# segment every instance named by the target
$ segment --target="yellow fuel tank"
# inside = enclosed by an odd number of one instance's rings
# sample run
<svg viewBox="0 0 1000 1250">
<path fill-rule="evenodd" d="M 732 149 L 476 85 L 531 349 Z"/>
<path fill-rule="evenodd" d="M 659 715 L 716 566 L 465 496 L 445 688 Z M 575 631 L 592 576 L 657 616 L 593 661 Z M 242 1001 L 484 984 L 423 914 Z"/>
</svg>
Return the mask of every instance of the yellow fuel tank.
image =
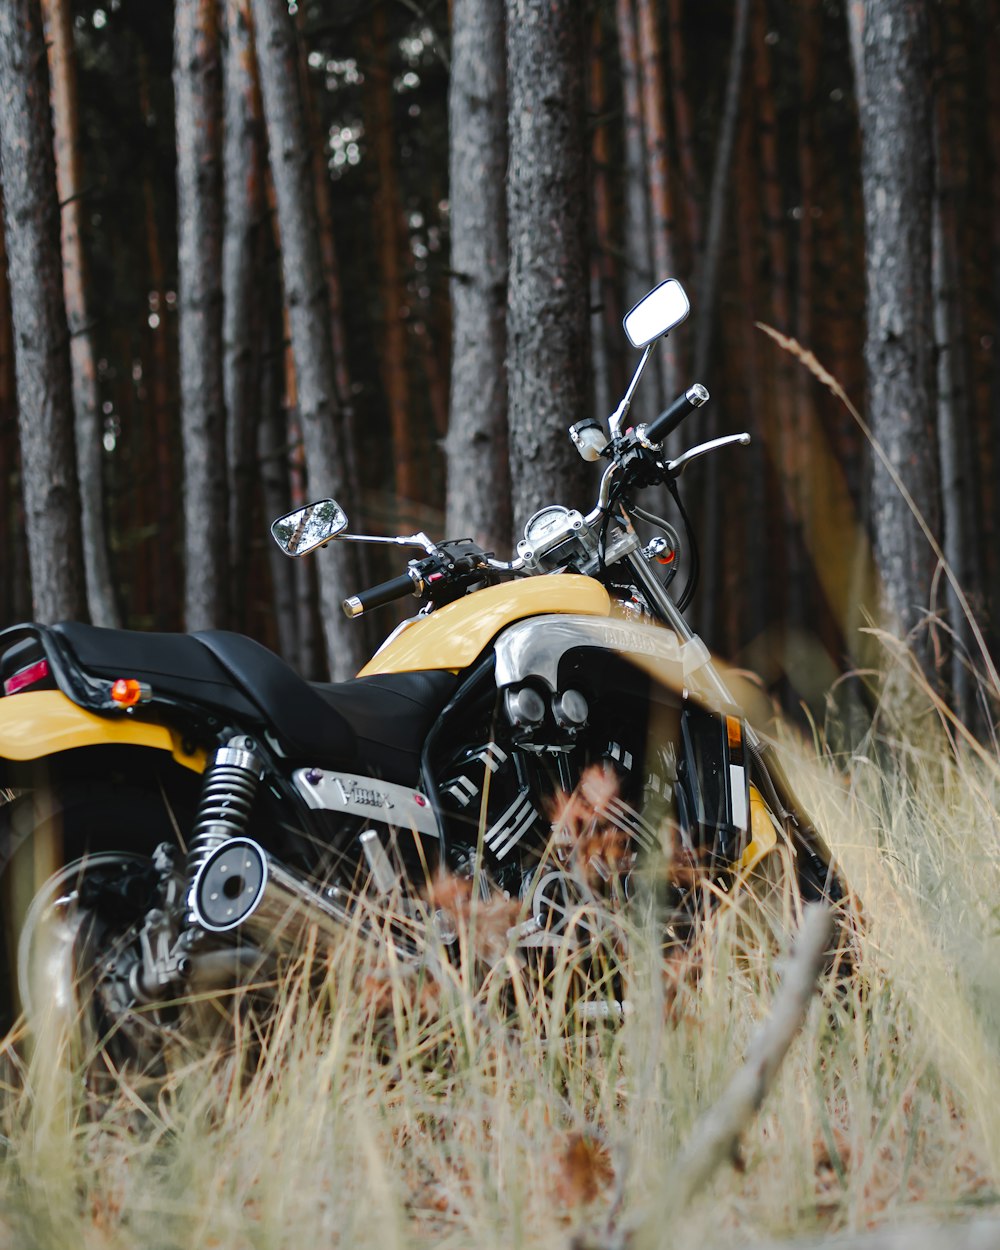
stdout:
<svg viewBox="0 0 1000 1250">
<path fill-rule="evenodd" d="M 569 613 L 607 617 L 611 612 L 611 600 L 605 588 L 592 578 L 571 574 L 553 574 L 524 579 L 480 590 L 413 621 L 391 636 L 360 671 L 358 676 L 440 669 L 459 671 L 473 663 L 497 634 L 508 625 L 530 616 L 552 613 Z"/>
</svg>

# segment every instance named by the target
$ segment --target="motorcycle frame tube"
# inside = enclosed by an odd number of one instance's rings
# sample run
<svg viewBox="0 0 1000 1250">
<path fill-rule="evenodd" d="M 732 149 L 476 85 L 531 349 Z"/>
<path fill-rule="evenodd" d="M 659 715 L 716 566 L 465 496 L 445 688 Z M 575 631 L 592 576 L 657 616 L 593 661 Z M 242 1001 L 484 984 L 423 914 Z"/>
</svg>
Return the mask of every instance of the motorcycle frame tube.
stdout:
<svg viewBox="0 0 1000 1250">
<path fill-rule="evenodd" d="M 549 613 L 565 613 L 601 617 L 611 615 L 611 600 L 607 590 L 595 579 L 576 574 L 554 574 L 527 578 L 480 590 L 434 611 L 388 641 L 359 672 L 358 676 L 446 669 L 457 672 L 472 665 L 493 639 L 507 626 L 528 617 Z"/>
<path fill-rule="evenodd" d="M 495 653 L 491 650 L 476 667 L 465 677 L 452 697 L 439 714 L 425 739 L 421 755 L 420 778 L 423 791 L 430 801 L 435 814 L 440 832 L 439 851 L 443 864 L 446 851 L 446 819 L 442 807 L 433 765 L 433 754 L 442 730 L 449 724 L 453 715 L 468 700 L 474 697 L 488 683 L 494 686 Z"/>
<path fill-rule="evenodd" d="M 54 754 L 93 746 L 121 745 L 168 751 L 179 765 L 198 773 L 205 771 L 206 756 L 203 750 L 189 751 L 177 731 L 159 724 L 133 718 L 124 712 L 114 717 L 96 715 L 80 707 L 59 690 L 20 693 L 0 699 L 0 758 L 19 762 L 35 760 Z"/>
</svg>

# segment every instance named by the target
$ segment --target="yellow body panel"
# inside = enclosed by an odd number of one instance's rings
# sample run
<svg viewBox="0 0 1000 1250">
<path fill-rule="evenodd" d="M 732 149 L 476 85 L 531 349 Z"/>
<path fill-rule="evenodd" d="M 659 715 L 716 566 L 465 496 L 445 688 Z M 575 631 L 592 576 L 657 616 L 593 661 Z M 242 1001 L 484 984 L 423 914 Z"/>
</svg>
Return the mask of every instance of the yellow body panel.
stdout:
<svg viewBox="0 0 1000 1250">
<path fill-rule="evenodd" d="M 138 720 L 124 712 L 114 717 L 100 717 L 80 708 L 59 691 L 23 692 L 0 700 L 0 758 L 19 761 L 31 760 L 55 753 L 88 746 L 114 744 L 138 746 L 169 751 L 178 763 L 196 772 L 204 771 L 206 760 L 203 750 L 187 754 L 179 735 L 166 727 Z"/>
<path fill-rule="evenodd" d="M 740 861 L 740 869 L 748 869 L 752 867 L 777 845 L 778 837 L 767 804 L 755 786 L 750 786 L 751 838 L 744 851 Z"/>
<path fill-rule="evenodd" d="M 611 611 L 610 597 L 604 587 L 592 578 L 571 574 L 533 577 L 477 591 L 417 620 L 382 647 L 360 671 L 358 676 L 439 669 L 460 670 L 471 664 L 503 628 L 525 617 L 550 613 L 570 613 L 607 617 Z"/>
</svg>

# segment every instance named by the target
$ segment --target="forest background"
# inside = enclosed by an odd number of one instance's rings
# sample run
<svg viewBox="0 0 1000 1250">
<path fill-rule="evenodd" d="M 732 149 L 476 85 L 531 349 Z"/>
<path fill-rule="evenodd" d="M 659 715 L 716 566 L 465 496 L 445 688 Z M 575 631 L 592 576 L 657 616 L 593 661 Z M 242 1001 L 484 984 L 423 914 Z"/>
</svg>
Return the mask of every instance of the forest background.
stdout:
<svg viewBox="0 0 1000 1250">
<path fill-rule="evenodd" d="M 686 444 L 747 428 L 754 443 L 698 464 L 685 477 L 685 496 L 701 540 L 702 583 L 693 615 L 708 644 L 789 700 L 818 707 L 840 673 L 865 665 L 866 625 L 909 631 L 924 668 L 967 722 L 988 721 L 975 674 L 997 637 L 1000 239 L 1000 7 L 995 0 L 803 0 L 793 5 L 766 0 L 337 0 L 7 0 L 0 14 L 0 148 L 6 251 L 0 271 L 0 623 L 71 616 L 140 629 L 236 627 L 277 649 L 307 676 L 348 676 L 392 621 L 344 622 L 338 599 L 399 569 L 336 544 L 311 561 L 287 561 L 267 536 L 270 519 L 309 497 L 336 494 L 356 531 L 473 535 L 505 556 L 528 513 L 550 501 L 588 507 L 595 487 L 564 432 L 574 421 L 613 410 L 635 363 L 620 317 L 656 281 L 677 275 L 691 294 L 692 318 L 661 347 L 637 394 L 633 415 L 646 420 L 695 379 L 709 385 L 713 402 L 681 431 Z M 822 365 L 811 370 L 757 324 L 797 340 Z"/>
</svg>

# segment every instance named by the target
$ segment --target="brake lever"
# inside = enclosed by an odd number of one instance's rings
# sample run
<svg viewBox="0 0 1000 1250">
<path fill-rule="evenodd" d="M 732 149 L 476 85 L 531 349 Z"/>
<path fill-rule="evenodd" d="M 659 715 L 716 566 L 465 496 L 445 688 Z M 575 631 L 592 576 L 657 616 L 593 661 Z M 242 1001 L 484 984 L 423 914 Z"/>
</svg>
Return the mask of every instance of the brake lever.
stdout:
<svg viewBox="0 0 1000 1250">
<path fill-rule="evenodd" d="M 672 477 L 679 478 L 691 462 L 726 446 L 738 444 L 745 446 L 751 444 L 751 436 L 747 431 L 740 434 L 724 436 L 693 447 L 674 460 L 667 462 L 665 468 Z"/>
</svg>

